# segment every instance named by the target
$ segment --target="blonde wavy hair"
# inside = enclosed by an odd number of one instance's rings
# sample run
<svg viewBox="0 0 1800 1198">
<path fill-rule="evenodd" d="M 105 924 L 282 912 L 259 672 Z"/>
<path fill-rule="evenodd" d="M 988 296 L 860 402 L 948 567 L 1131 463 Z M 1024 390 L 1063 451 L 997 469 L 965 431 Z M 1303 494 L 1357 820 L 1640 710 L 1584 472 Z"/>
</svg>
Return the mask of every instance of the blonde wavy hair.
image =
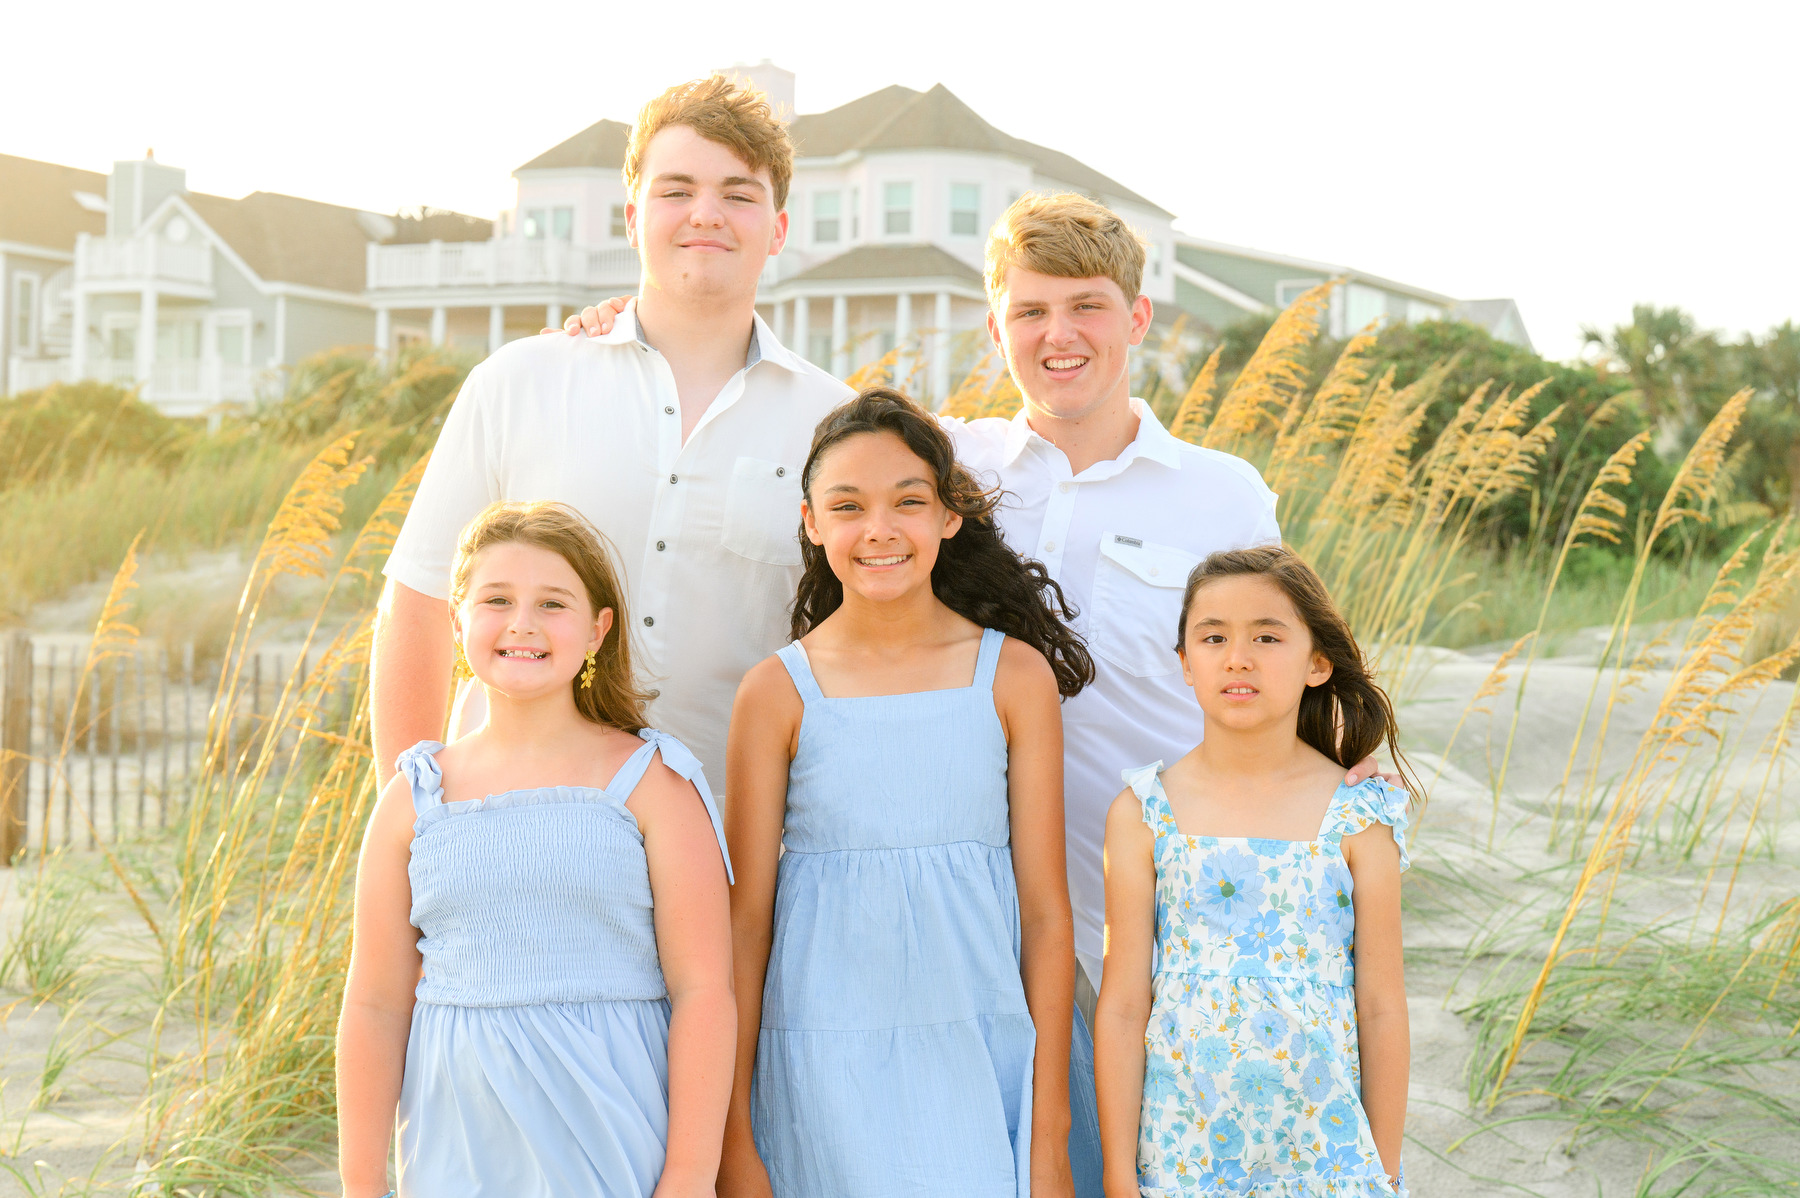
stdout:
<svg viewBox="0 0 1800 1198">
<path fill-rule="evenodd" d="M 554 501 L 494 502 L 463 529 L 454 562 L 450 602 L 458 607 L 466 596 L 475 560 L 484 549 L 497 544 L 525 544 L 548 550 L 563 558 L 580 578 L 593 616 L 610 607 L 614 617 L 612 627 L 597 651 L 592 684 L 584 687 L 578 675 L 571 683 L 576 708 L 585 719 L 634 734 L 647 725 L 644 715 L 650 696 L 638 683 L 632 667 L 627 606 L 608 541 L 593 525 L 571 507 Z"/>
</svg>

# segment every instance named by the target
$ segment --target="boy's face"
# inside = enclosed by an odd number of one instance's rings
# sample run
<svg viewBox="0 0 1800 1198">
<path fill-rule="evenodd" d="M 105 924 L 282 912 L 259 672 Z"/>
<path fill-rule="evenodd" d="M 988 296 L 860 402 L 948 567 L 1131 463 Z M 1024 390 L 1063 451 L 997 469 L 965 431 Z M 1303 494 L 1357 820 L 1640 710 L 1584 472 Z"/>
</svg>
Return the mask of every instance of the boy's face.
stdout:
<svg viewBox="0 0 1800 1198">
<path fill-rule="evenodd" d="M 772 181 L 767 170 L 752 170 L 728 147 L 705 138 L 689 127 L 675 124 L 658 132 L 646 149 L 638 191 L 627 205 L 628 239 L 639 251 L 648 286 L 696 302 L 737 299 L 754 293 L 765 262 L 784 245 L 788 215 L 775 209 Z"/>
<path fill-rule="evenodd" d="M 1129 398 L 1129 347 L 1140 344 L 1151 322 L 1151 303 L 1144 295 L 1128 301 L 1117 283 L 1106 277 L 1074 279 L 1046 275 L 1015 266 L 1008 271 L 1005 290 L 994 297 L 988 318 L 989 329 L 1030 409 L 1054 418 L 1076 421 Z"/>
</svg>

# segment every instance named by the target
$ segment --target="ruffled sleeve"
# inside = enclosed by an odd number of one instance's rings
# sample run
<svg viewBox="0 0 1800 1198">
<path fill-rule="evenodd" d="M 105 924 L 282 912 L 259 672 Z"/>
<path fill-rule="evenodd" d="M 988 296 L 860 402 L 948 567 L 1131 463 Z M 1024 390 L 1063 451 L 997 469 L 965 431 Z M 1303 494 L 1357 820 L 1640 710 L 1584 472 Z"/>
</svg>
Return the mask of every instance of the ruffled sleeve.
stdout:
<svg viewBox="0 0 1800 1198">
<path fill-rule="evenodd" d="M 1376 823 L 1390 825 L 1400 854 L 1400 870 L 1405 871 L 1410 865 L 1407 837 L 1409 821 L 1409 793 L 1403 789 L 1392 785 L 1377 776 L 1345 790 L 1339 802 L 1336 829 L 1339 838 L 1357 833 Z"/>
<path fill-rule="evenodd" d="M 1164 836 L 1175 833 L 1176 822 L 1158 780 L 1164 764 L 1159 760 L 1150 764 L 1121 771 L 1122 780 L 1138 797 L 1144 822 L 1159 840 Z"/>
<path fill-rule="evenodd" d="M 399 755 L 396 762 L 397 772 L 406 777 L 410 785 L 415 814 L 421 815 L 442 801 L 442 770 L 434 755 L 446 747 L 440 742 L 427 740 L 419 742 Z"/>
<path fill-rule="evenodd" d="M 661 757 L 663 764 L 694 785 L 709 816 L 724 862 L 728 883 L 735 882 L 720 813 L 698 758 L 678 739 L 659 730 L 647 727 L 639 731 L 640 738 L 653 745 Z"/>
</svg>

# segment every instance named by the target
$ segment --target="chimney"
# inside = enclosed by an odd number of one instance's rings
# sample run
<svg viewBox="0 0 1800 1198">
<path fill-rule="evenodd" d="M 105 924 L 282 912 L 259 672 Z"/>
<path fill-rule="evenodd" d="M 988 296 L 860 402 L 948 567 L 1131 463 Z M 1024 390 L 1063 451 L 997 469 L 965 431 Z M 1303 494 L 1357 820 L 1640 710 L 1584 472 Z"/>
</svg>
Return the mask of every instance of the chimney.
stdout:
<svg viewBox="0 0 1800 1198">
<path fill-rule="evenodd" d="M 772 63 L 771 59 L 765 58 L 755 64 L 739 63 L 727 68 L 720 68 L 716 73 L 748 84 L 763 92 L 767 97 L 777 117 L 784 121 L 790 121 L 795 114 L 794 99 L 795 74 Z"/>
<path fill-rule="evenodd" d="M 114 237 L 131 235 L 165 198 L 185 191 L 185 170 L 155 162 L 152 150 L 147 150 L 144 160 L 115 162 L 108 183 L 108 203 L 107 234 Z"/>
</svg>

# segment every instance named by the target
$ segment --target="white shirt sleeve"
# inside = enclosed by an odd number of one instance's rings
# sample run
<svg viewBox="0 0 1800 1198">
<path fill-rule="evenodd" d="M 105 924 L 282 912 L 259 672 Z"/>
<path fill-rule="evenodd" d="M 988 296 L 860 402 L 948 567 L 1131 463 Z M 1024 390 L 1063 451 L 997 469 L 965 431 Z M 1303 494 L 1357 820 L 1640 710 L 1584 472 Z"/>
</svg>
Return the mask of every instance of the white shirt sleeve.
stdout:
<svg viewBox="0 0 1800 1198">
<path fill-rule="evenodd" d="M 495 468 L 495 430 L 491 429 L 491 376 L 484 363 L 472 370 L 452 406 L 384 571 L 385 576 L 422 594 L 439 599 L 448 599 L 455 552 L 462 529 L 491 503 L 501 498 L 499 477 Z"/>
</svg>

